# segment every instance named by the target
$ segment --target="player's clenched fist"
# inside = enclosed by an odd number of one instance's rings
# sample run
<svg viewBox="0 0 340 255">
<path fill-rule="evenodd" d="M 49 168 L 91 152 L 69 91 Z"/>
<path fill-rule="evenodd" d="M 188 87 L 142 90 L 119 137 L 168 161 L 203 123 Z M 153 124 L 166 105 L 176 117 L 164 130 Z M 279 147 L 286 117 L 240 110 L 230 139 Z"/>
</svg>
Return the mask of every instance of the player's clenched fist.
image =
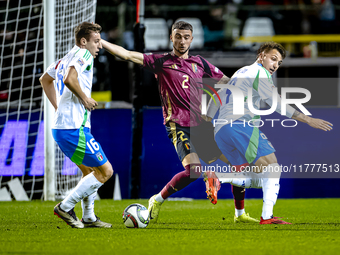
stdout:
<svg viewBox="0 0 340 255">
<path fill-rule="evenodd" d="M 99 104 L 92 98 L 90 98 L 86 97 L 83 101 L 82 99 L 82 103 L 87 110 L 91 111 L 95 109 L 95 107 Z"/>
</svg>

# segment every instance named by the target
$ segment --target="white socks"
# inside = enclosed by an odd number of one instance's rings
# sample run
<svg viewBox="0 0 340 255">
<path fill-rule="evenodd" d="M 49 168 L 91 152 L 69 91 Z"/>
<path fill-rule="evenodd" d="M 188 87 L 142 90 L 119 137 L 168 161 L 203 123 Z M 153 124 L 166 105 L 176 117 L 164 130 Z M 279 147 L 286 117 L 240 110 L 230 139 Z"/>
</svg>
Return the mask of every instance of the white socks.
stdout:
<svg viewBox="0 0 340 255">
<path fill-rule="evenodd" d="M 73 189 L 69 195 L 63 200 L 60 206 L 63 211 L 67 212 L 71 210 L 71 209 L 75 207 L 76 203 L 92 194 L 96 191 L 104 184 L 100 182 L 99 182 L 92 173 L 88 174 L 88 175 L 81 179 L 77 186 Z"/>
<path fill-rule="evenodd" d="M 83 218 L 85 222 L 94 222 L 97 220 L 95 215 L 94 212 L 94 201 L 97 196 L 97 191 L 95 191 L 95 192 L 87 197 L 84 198 L 81 202 L 83 214 Z"/>
<path fill-rule="evenodd" d="M 281 169 L 280 165 L 277 163 L 273 163 L 275 164 L 269 164 L 267 167 L 267 172 L 265 168 L 262 176 L 263 178 L 263 188 L 262 186 L 263 194 L 263 201 L 262 218 L 265 219 L 270 219 L 273 215 L 273 208 L 276 202 L 280 187 L 279 180 L 280 182 Z"/>
<path fill-rule="evenodd" d="M 158 202 L 163 203 L 164 201 L 163 197 L 161 196 L 161 192 L 160 192 L 156 195 L 155 200 Z"/>
<path fill-rule="evenodd" d="M 235 186 L 239 187 L 248 188 L 252 188 L 252 179 L 250 173 L 246 173 L 240 172 L 241 173 L 237 173 L 233 174 L 233 178 L 219 178 L 220 182 L 223 183 L 229 183 Z"/>
<path fill-rule="evenodd" d="M 279 183 L 281 174 L 281 166 L 277 163 L 269 164 L 265 170 L 261 173 L 257 173 L 251 172 L 248 173 L 244 172 L 234 174 L 233 178 L 219 178 L 221 183 L 229 183 L 235 186 L 246 188 L 262 188 L 263 192 L 263 198 L 262 219 L 270 219 L 273 215 L 273 208 L 277 200 L 278 195 L 280 187 Z M 245 212 L 240 210 L 235 209 L 235 214 L 238 218 L 241 214 Z"/>
<path fill-rule="evenodd" d="M 271 201 L 264 201 L 263 203 L 262 214 L 261 216 L 264 220 L 269 219 L 273 216 L 273 211 L 274 203 Z"/>
<path fill-rule="evenodd" d="M 249 188 L 252 188 L 261 189 L 263 185 L 263 175 L 260 173 L 256 173 L 252 172 L 250 173 L 249 173 L 251 177 L 251 187 Z"/>
<path fill-rule="evenodd" d="M 235 207 L 235 216 L 238 217 L 245 213 L 245 209 L 236 209 Z"/>
</svg>

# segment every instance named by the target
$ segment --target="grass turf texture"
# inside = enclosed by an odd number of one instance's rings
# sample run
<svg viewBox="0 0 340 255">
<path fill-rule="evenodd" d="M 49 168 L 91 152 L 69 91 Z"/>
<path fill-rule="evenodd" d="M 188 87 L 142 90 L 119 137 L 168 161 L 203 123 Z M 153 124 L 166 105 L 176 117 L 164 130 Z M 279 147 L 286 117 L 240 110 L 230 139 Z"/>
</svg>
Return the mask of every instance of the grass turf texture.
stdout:
<svg viewBox="0 0 340 255">
<path fill-rule="evenodd" d="M 340 215 L 339 199 L 293 199 L 289 200 L 279 199 L 274 211 L 276 216 L 282 216 L 294 225 L 233 224 L 233 217 L 234 209 L 233 200 L 221 200 L 214 206 L 207 200 L 181 201 L 167 201 L 163 204 L 157 225 L 150 223 L 146 229 L 127 229 L 122 222 L 122 211 L 129 205 L 136 202 L 147 206 L 148 200 L 124 200 L 120 201 L 106 200 L 95 201 L 95 211 L 102 220 L 113 223 L 113 229 L 73 229 L 52 213 L 55 202 L 43 202 L 39 201 L 25 202 L 0 202 L 0 254 L 137 254 L 227 254 L 338 254 L 340 247 Z M 245 202 L 246 210 L 252 217 L 261 218 L 262 200 L 249 200 Z M 81 219 L 81 208 L 79 203 L 74 210 Z"/>
</svg>

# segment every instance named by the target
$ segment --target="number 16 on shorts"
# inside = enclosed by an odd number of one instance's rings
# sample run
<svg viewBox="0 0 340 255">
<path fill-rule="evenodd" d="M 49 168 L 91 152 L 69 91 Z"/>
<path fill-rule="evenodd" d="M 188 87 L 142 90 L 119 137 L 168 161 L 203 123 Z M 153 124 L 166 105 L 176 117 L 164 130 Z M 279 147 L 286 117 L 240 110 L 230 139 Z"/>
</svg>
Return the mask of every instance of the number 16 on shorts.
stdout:
<svg viewBox="0 0 340 255">
<path fill-rule="evenodd" d="M 92 154 L 96 154 L 97 159 L 100 161 L 104 160 L 103 159 L 103 156 L 100 151 L 100 147 L 98 143 L 96 142 L 94 138 L 93 138 L 85 144 L 87 144 L 87 146 L 92 153 Z"/>
<path fill-rule="evenodd" d="M 96 152 L 94 151 L 98 151 L 100 150 L 100 146 L 99 145 L 95 140 L 93 137 L 91 140 L 87 142 L 87 146 L 92 153 L 93 154 Z"/>
</svg>

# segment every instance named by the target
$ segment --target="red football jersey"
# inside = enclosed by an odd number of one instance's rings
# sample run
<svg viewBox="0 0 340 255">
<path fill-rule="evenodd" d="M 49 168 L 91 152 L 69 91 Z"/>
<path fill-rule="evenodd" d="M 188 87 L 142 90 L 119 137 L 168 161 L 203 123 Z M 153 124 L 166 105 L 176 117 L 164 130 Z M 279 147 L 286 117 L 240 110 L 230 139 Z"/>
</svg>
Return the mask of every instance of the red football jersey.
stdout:
<svg viewBox="0 0 340 255">
<path fill-rule="evenodd" d="M 163 114 L 164 120 L 164 124 L 169 121 L 175 122 L 182 126 L 197 126 L 202 121 L 201 114 L 201 100 L 204 86 L 203 83 L 203 78 L 212 78 L 218 82 L 224 75 L 218 68 L 211 64 L 200 56 L 190 56 L 186 59 L 181 58 L 172 53 L 167 53 L 165 54 L 143 54 L 144 56 L 143 67 L 157 75 L 159 91 L 162 103 Z"/>
</svg>

